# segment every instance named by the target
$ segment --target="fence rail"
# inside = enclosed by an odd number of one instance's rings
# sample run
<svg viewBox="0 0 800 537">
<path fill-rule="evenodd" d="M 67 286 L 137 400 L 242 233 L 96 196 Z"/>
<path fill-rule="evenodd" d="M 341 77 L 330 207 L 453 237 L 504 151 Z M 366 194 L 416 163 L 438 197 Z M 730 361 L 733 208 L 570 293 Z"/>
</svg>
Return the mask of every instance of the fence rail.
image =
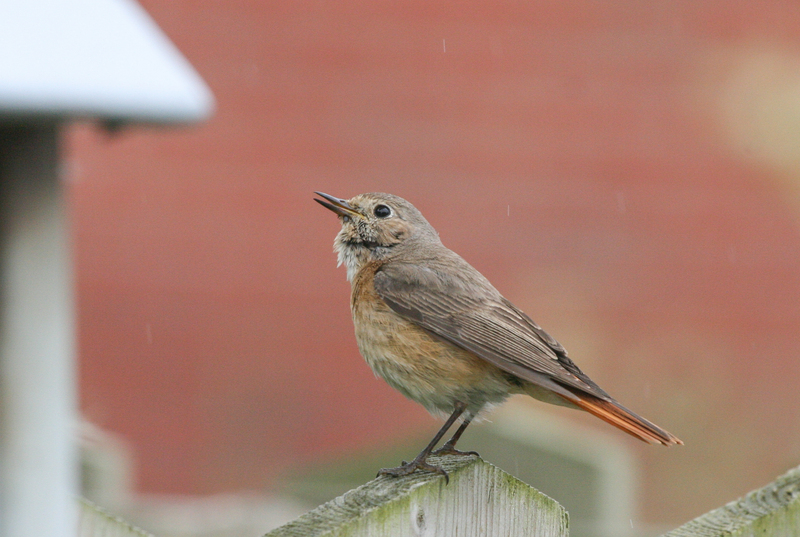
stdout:
<svg viewBox="0 0 800 537">
<path fill-rule="evenodd" d="M 154 537 L 150 534 L 109 513 L 100 507 L 85 499 L 79 498 L 78 537 Z"/>
<path fill-rule="evenodd" d="M 796 467 L 761 489 L 756 490 L 737 500 L 703 515 L 664 535 L 663 537 L 787 537 L 800 535 L 800 467 Z"/>
<path fill-rule="evenodd" d="M 324 504 L 289 523 L 268 533 L 265 537 L 409 537 L 415 536 L 446 537 L 456 535 L 463 537 L 567 537 L 569 524 L 567 512 L 558 503 L 512 476 L 477 457 L 447 457 L 431 457 L 433 463 L 443 466 L 451 476 L 449 486 L 439 475 L 421 472 L 400 478 L 379 477 Z M 800 467 L 796 467 L 766 486 L 724 506 L 703 515 L 661 537 L 783 537 L 800 536 Z M 81 500 L 79 537 L 152 537 L 152 535 L 121 520 L 86 500 Z"/>
</svg>

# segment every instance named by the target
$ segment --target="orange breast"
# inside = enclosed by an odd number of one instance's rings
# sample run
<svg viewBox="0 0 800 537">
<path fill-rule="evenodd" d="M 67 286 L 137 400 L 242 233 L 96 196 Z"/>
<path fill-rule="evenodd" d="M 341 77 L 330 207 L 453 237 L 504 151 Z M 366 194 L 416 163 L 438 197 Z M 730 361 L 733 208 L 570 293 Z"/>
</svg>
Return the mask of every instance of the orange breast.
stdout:
<svg viewBox="0 0 800 537">
<path fill-rule="evenodd" d="M 420 403 L 433 412 L 451 412 L 455 401 L 465 402 L 471 407 L 481 407 L 487 403 L 502 401 L 509 393 L 508 381 L 499 369 L 475 355 L 433 335 L 391 310 L 375 291 L 373 281 L 377 266 L 367 265 L 357 274 L 352 283 L 351 308 L 354 322 L 356 339 L 361 353 L 374 372 L 406 396 Z"/>
</svg>

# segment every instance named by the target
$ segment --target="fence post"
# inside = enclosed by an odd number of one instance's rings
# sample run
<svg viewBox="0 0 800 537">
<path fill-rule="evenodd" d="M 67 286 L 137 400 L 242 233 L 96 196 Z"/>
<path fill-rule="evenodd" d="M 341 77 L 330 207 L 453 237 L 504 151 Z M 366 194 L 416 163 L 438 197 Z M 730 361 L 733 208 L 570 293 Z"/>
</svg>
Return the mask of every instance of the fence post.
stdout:
<svg viewBox="0 0 800 537">
<path fill-rule="evenodd" d="M 443 477 L 432 473 L 418 472 L 401 478 L 379 477 L 319 507 L 291 522 L 268 533 L 265 537 L 313 537 L 325 535 L 331 537 L 410 537 L 414 536 L 439 537 L 458 535 L 464 537 L 491 536 L 526 537 L 568 537 L 568 519 L 566 511 L 555 501 L 503 471 L 477 457 L 430 457 L 432 463 L 444 467 L 451 478 L 447 486 Z"/>
<path fill-rule="evenodd" d="M 707 513 L 662 536 L 664 537 L 779 537 L 800 535 L 800 467 L 797 467 L 760 489 L 751 492 L 744 497 Z"/>
</svg>

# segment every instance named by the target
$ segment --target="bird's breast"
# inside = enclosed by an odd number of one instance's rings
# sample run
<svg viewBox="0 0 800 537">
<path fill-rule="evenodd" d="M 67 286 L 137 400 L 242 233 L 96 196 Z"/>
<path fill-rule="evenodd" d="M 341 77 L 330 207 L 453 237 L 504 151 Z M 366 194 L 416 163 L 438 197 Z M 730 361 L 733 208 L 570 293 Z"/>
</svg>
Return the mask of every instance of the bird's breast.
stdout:
<svg viewBox="0 0 800 537">
<path fill-rule="evenodd" d="M 500 370 L 477 356 L 430 333 L 391 310 L 375 291 L 373 284 L 374 270 L 368 271 L 362 270 L 352 281 L 351 307 L 357 344 L 362 355 L 375 373 L 406 396 L 420 403 L 431 411 L 451 412 L 454 401 L 464 401 L 476 412 L 488 402 L 499 402 L 508 394 L 508 383 Z"/>
</svg>

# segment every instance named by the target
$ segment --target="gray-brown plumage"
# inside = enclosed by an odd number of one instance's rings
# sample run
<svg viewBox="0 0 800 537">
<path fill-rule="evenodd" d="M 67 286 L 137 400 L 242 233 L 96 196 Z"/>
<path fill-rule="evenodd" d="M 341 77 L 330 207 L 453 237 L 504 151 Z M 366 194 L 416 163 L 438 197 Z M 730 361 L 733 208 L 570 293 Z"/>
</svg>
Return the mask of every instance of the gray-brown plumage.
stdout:
<svg viewBox="0 0 800 537">
<path fill-rule="evenodd" d="M 358 348 L 374 372 L 392 386 L 433 413 L 451 414 L 444 427 L 414 461 L 392 469 L 382 469 L 380 474 L 404 475 L 420 469 L 446 473 L 425 461 L 451 425 L 463 415 L 463 422 L 451 439 L 436 453 L 460 453 L 453 447 L 470 421 L 487 406 L 500 403 L 512 394 L 526 394 L 546 402 L 583 409 L 648 443 L 683 444 L 678 438 L 621 406 L 578 368 L 561 345 L 496 290 L 482 274 L 442 244 L 435 230 L 412 204 L 396 196 L 382 193 L 361 194 L 347 201 L 317 192 L 324 200 L 314 200 L 339 215 L 342 226 L 333 246 L 352 286 L 351 305 Z"/>
</svg>

